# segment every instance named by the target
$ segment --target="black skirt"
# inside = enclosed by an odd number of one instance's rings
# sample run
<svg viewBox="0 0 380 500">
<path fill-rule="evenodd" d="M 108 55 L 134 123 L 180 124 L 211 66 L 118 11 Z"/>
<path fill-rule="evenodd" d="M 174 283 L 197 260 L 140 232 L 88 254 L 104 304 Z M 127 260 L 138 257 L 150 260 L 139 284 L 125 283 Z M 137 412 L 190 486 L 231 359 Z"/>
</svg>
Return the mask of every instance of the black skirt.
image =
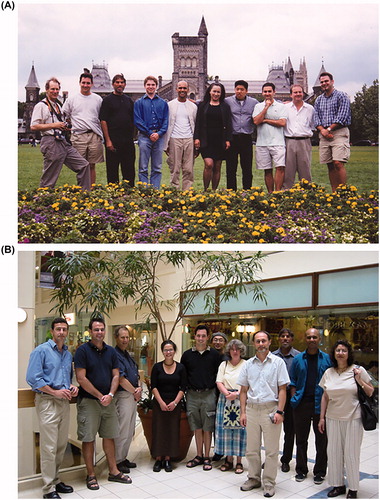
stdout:
<svg viewBox="0 0 380 500">
<path fill-rule="evenodd" d="M 180 428 L 181 406 L 180 404 L 172 411 L 163 412 L 160 407 L 156 399 L 153 399 L 152 439 L 152 446 L 151 453 L 153 457 L 163 456 L 178 457 L 180 454 L 180 446 L 179 442 L 180 434 Z"/>
</svg>

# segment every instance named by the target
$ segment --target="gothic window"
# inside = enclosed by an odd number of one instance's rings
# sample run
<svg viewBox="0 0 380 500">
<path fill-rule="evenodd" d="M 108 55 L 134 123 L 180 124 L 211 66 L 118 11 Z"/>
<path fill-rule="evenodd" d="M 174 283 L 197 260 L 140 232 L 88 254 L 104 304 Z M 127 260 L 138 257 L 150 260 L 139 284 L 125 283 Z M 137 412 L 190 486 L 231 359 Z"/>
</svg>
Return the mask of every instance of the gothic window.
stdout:
<svg viewBox="0 0 380 500">
<path fill-rule="evenodd" d="M 185 66 L 185 58 L 183 57 L 181 57 L 180 62 L 181 68 L 184 68 Z"/>
<path fill-rule="evenodd" d="M 186 67 L 191 67 L 191 60 L 189 56 L 186 60 Z"/>
<path fill-rule="evenodd" d="M 192 67 L 195 68 L 197 67 L 197 59 L 194 57 L 192 60 Z"/>
</svg>

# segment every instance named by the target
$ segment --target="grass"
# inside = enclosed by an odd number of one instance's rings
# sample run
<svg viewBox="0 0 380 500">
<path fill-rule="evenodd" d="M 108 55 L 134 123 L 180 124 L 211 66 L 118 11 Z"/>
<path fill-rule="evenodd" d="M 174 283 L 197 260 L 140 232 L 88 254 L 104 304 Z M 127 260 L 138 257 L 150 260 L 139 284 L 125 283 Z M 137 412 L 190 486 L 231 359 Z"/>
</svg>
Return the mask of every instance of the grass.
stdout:
<svg viewBox="0 0 380 500">
<path fill-rule="evenodd" d="M 351 157 L 347 166 L 348 184 L 356 186 L 359 192 L 366 192 L 372 189 L 378 189 L 378 147 L 357 147 L 351 147 Z M 41 173 L 43 160 L 38 146 L 32 149 L 29 145 L 18 145 L 18 179 L 19 189 L 34 189 L 38 187 Z M 326 165 L 319 165 L 318 147 L 314 146 L 312 153 L 312 181 L 323 187 L 329 188 L 329 183 Z M 203 169 L 203 159 L 199 157 L 195 160 L 194 175 L 194 189 L 203 189 L 202 177 Z M 57 186 L 67 184 L 76 184 L 76 175 L 64 166 L 58 179 Z M 97 183 L 106 184 L 106 170 L 105 163 L 101 163 L 96 166 L 97 176 Z M 256 170 L 254 161 L 253 168 L 253 186 L 264 187 L 263 173 Z M 170 186 L 170 177 L 165 154 L 164 154 L 162 170 L 162 183 Z M 220 188 L 226 188 L 225 162 L 223 162 Z M 238 189 L 241 188 L 241 174 L 240 167 L 238 167 Z M 136 146 L 137 157 L 136 162 L 136 180 L 138 180 L 138 147 Z"/>
</svg>

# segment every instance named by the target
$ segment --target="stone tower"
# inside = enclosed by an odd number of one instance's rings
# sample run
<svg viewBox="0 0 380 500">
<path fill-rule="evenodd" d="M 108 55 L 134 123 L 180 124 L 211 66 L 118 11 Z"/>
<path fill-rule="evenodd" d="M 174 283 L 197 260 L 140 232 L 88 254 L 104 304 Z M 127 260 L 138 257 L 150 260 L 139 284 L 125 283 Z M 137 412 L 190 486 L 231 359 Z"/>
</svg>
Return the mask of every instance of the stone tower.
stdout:
<svg viewBox="0 0 380 500">
<path fill-rule="evenodd" d="M 198 36 L 179 36 L 179 32 L 172 34 L 173 58 L 172 91 L 172 98 L 177 97 L 176 89 L 178 81 L 185 80 L 189 83 L 189 98 L 196 100 L 203 100 L 207 84 L 207 41 L 208 33 L 204 17 L 202 17 L 200 27 L 198 32 Z"/>
<path fill-rule="evenodd" d="M 26 104 L 23 117 L 23 121 L 25 125 L 25 134 L 27 135 L 31 133 L 30 126 L 31 118 L 34 107 L 38 102 L 40 87 L 36 75 L 34 65 L 33 63 L 32 66 L 28 81 L 25 87 L 26 91 Z"/>
</svg>

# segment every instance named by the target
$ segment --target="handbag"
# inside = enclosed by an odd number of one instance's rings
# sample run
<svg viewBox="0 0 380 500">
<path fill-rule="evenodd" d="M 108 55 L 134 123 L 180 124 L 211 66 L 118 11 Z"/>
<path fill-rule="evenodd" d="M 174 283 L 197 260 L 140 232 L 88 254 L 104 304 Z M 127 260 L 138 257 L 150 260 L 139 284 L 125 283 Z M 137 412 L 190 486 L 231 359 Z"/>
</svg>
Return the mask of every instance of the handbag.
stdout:
<svg viewBox="0 0 380 500">
<path fill-rule="evenodd" d="M 361 410 L 361 418 L 364 430 L 368 431 L 375 430 L 378 421 L 374 407 L 375 407 L 375 402 L 372 397 L 369 397 L 365 392 L 363 388 L 359 385 L 355 379 L 358 389 L 358 398 Z"/>
<path fill-rule="evenodd" d="M 238 399 L 233 401 L 227 400 L 224 407 L 223 416 L 223 428 L 231 429 L 236 428 L 241 428 L 240 419 L 240 400 Z"/>
</svg>

